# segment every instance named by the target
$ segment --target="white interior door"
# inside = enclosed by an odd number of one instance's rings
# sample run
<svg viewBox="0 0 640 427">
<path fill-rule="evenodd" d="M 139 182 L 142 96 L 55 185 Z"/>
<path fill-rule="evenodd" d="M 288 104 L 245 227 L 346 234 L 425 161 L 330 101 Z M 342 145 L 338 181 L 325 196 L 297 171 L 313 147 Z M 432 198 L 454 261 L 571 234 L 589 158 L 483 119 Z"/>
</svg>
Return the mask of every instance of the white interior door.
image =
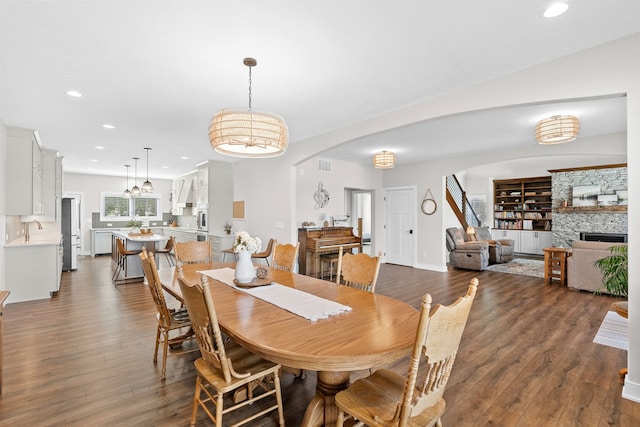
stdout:
<svg viewBox="0 0 640 427">
<path fill-rule="evenodd" d="M 415 210 L 416 190 L 412 188 L 385 189 L 385 262 L 390 263 L 409 266 L 413 266 L 415 257 Z"/>
</svg>

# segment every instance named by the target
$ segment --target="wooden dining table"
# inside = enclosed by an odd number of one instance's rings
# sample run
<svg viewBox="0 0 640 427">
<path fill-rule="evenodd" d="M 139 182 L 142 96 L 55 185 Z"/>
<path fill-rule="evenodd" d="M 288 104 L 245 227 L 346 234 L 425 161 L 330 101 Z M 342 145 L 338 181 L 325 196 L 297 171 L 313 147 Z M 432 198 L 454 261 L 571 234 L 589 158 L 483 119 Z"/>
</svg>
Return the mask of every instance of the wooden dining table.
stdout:
<svg viewBox="0 0 640 427">
<path fill-rule="evenodd" d="M 307 426 L 335 425 L 337 414 L 334 397 L 336 393 L 350 386 L 350 371 L 369 369 L 389 364 L 409 354 L 413 345 L 419 317 L 418 311 L 406 303 L 387 296 L 367 292 L 308 276 L 273 269 L 272 276 L 274 282 L 306 292 L 351 307 L 351 311 L 315 321 L 311 321 L 248 294 L 239 289 L 210 278 L 209 283 L 221 329 L 244 347 L 266 359 L 284 366 L 317 372 L 316 395 L 308 405 L 302 425 Z M 190 282 L 200 281 L 200 271 L 229 267 L 235 265 L 230 263 L 209 263 L 205 264 L 184 264 L 183 269 L 184 278 Z M 182 300 L 181 293 L 174 269 L 161 269 L 159 273 L 164 289 L 176 298 Z"/>
</svg>

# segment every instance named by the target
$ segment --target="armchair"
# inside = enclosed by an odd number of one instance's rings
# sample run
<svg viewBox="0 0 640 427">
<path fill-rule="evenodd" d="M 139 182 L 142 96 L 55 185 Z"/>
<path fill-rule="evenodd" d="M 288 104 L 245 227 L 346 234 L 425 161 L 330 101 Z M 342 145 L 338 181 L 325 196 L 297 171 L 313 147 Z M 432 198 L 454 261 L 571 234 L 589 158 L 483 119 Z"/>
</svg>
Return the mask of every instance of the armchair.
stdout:
<svg viewBox="0 0 640 427">
<path fill-rule="evenodd" d="M 515 240 L 505 239 L 493 240 L 491 233 L 488 227 L 473 227 L 475 231 L 475 237 L 476 241 L 486 241 L 489 245 L 489 260 L 490 264 L 511 262 L 513 258 Z"/>
<path fill-rule="evenodd" d="M 451 265 L 457 268 L 482 271 L 489 265 L 489 243 L 484 241 L 466 241 L 462 229 L 453 227 L 446 230 L 446 242 L 449 253 L 449 260 Z"/>
</svg>

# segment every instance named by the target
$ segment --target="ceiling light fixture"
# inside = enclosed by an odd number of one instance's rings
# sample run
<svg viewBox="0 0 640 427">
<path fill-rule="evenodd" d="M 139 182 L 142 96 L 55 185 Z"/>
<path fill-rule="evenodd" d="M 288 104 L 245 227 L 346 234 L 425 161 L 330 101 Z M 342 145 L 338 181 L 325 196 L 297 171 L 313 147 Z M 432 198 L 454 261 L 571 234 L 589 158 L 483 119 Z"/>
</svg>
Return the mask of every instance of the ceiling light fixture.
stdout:
<svg viewBox="0 0 640 427">
<path fill-rule="evenodd" d="M 556 17 L 566 12 L 569 6 L 565 3 L 555 3 L 545 10 L 544 15 L 547 18 L 551 18 Z"/>
<path fill-rule="evenodd" d="M 275 157 L 281 155 L 286 151 L 288 143 L 288 128 L 283 118 L 276 114 L 262 111 L 253 111 L 252 106 L 252 68 L 258 64 L 254 58 L 244 58 L 243 63 L 249 67 L 249 109 L 239 108 L 231 108 L 219 110 L 212 118 L 209 129 L 209 136 L 210 142 L 215 151 L 228 156 L 248 158 Z"/>
<path fill-rule="evenodd" d="M 138 197 L 141 195 L 141 191 L 139 187 L 137 185 L 137 163 L 139 159 L 140 158 L 134 157 L 135 165 L 134 185 L 131 190 L 131 196 L 134 197 Z"/>
<path fill-rule="evenodd" d="M 128 173 L 130 165 L 126 164 L 128 165 L 125 165 L 127 172 L 127 179 L 126 188 L 124 192 L 123 193 L 123 197 L 127 199 L 129 199 L 132 197 L 128 186 L 129 184 L 129 177 Z"/>
<path fill-rule="evenodd" d="M 65 92 L 67 95 L 75 98 L 78 98 L 82 97 L 82 94 L 79 92 L 75 90 L 69 90 Z"/>
<path fill-rule="evenodd" d="M 539 144 L 558 144 L 572 141 L 576 139 L 579 132 L 580 125 L 577 117 L 570 115 L 557 115 L 540 121 L 536 126 L 535 133 L 535 137 Z"/>
<path fill-rule="evenodd" d="M 396 162 L 396 155 L 392 152 L 384 150 L 375 154 L 373 157 L 372 161 L 374 168 L 381 169 L 389 169 L 394 167 Z"/>
<path fill-rule="evenodd" d="M 142 188 L 142 192 L 147 193 L 152 193 L 154 190 L 152 183 L 149 180 L 149 171 L 148 173 L 149 167 L 149 152 L 151 148 L 146 147 L 143 149 L 147 151 L 147 180 L 143 183 Z"/>
</svg>

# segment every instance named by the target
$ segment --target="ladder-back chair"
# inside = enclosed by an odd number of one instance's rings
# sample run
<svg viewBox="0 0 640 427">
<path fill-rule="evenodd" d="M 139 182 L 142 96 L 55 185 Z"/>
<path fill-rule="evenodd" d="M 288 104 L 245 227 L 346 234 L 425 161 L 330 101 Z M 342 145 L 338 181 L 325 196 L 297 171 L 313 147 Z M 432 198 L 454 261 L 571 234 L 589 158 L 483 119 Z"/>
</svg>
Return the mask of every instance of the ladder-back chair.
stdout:
<svg viewBox="0 0 640 427">
<path fill-rule="evenodd" d="M 349 253 L 343 254 L 343 249 L 341 246 L 339 250 L 338 263 L 336 277 L 336 283 L 346 285 L 363 290 L 374 293 L 378 277 L 381 260 L 381 251 L 375 258 L 363 253 L 353 254 Z"/>
<path fill-rule="evenodd" d="M 210 243 L 207 241 L 188 241 L 186 242 L 176 242 L 175 247 L 175 252 L 176 260 L 180 260 L 183 264 L 200 263 L 208 263 L 212 262 L 212 251 Z"/>
<path fill-rule="evenodd" d="M 191 324 L 188 314 L 185 308 L 178 310 L 170 310 L 167 306 L 162 287 L 159 277 L 154 255 L 143 247 L 140 256 L 145 278 L 157 310 L 157 325 L 156 338 L 153 362 L 157 364 L 158 352 L 160 344 L 163 346 L 161 379 L 164 380 L 166 376 L 166 363 L 169 346 L 172 347 L 182 345 L 185 339 L 189 338 L 193 335 L 190 332 Z M 184 334 L 173 338 L 169 336 L 171 331 L 178 330 L 185 328 L 190 328 Z"/>
<path fill-rule="evenodd" d="M 335 399 L 338 410 L 337 427 L 342 427 L 346 419 L 353 418 L 359 421 L 354 425 L 361 425 L 385 427 L 394 426 L 441 426 L 440 419 L 445 410 L 445 402 L 443 396 L 477 289 L 478 279 L 472 279 L 465 296 L 457 299 L 452 305 L 446 306 L 438 305 L 431 311 L 431 297 L 428 293 L 423 297 L 418 328 L 407 375 L 403 376 L 386 369 L 378 370 L 368 377 L 356 381 L 347 389 L 336 394 Z M 421 381 L 417 382 L 418 374 L 421 360 L 426 364 L 420 371 L 423 376 Z"/>
<path fill-rule="evenodd" d="M 297 242 L 296 245 L 290 244 L 276 244 L 274 250 L 272 258 L 272 263 L 271 267 L 274 269 L 287 271 L 292 272 L 294 271 L 295 262 L 297 258 L 299 249 L 299 242 Z"/>
<path fill-rule="evenodd" d="M 213 299 L 206 276 L 201 276 L 201 283 L 189 283 L 179 274 L 178 279 L 181 292 L 189 314 L 202 356 L 194 362 L 197 374 L 191 423 L 195 427 L 198 408 L 202 408 L 217 427 L 223 425 L 223 415 L 240 408 L 260 408 L 259 412 L 254 412 L 242 421 L 233 425 L 242 425 L 277 409 L 280 427 L 284 426 L 284 419 L 279 374 L 281 366 L 263 359 L 243 348 L 232 340 L 224 341 L 218 322 Z M 224 408 L 224 394 L 246 387 L 248 399 Z M 275 404 L 264 408 L 264 405 L 252 405 L 256 402 L 271 396 L 275 398 Z M 257 388 L 260 394 L 254 394 Z M 266 376 L 269 380 L 265 381 Z"/>
</svg>

